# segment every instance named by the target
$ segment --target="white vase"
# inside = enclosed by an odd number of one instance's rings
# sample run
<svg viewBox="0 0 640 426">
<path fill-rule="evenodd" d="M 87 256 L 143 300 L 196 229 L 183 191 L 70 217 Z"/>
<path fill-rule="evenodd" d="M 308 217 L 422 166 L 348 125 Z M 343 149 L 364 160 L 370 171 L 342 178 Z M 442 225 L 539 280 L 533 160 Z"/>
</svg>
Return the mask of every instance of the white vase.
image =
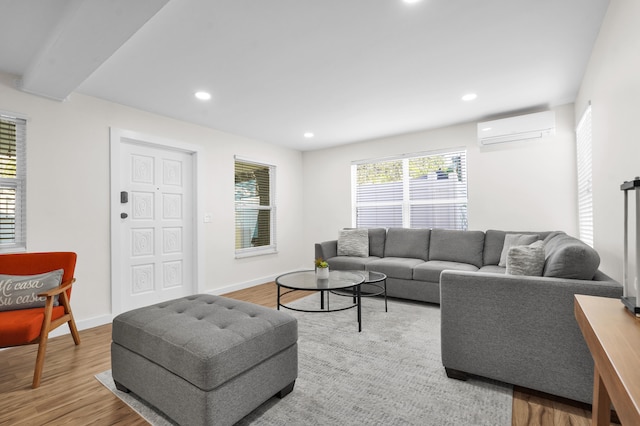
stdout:
<svg viewBox="0 0 640 426">
<path fill-rule="evenodd" d="M 329 268 L 327 267 L 325 268 L 317 268 L 316 271 L 316 277 L 319 279 L 328 279 L 329 277 Z"/>
</svg>

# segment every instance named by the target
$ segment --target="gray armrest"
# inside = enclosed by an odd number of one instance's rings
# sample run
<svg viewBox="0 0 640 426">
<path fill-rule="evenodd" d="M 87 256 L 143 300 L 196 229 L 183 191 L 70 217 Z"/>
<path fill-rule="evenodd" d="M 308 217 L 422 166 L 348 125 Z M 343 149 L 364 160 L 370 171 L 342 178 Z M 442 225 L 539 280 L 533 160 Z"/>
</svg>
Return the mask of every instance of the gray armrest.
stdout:
<svg viewBox="0 0 640 426">
<path fill-rule="evenodd" d="M 330 240 L 332 241 L 327 241 L 320 243 L 315 243 L 315 259 L 319 258 L 319 257 L 326 260 L 331 258 L 337 256 L 337 240 Z"/>
<path fill-rule="evenodd" d="M 593 362 L 574 317 L 573 308 L 574 294 L 585 294 L 609 297 L 621 297 L 623 286 L 599 271 L 594 281 L 449 271 L 443 271 L 440 278 L 441 306 L 442 361 L 445 367 L 502 381 L 585 402 L 592 403 Z"/>
</svg>

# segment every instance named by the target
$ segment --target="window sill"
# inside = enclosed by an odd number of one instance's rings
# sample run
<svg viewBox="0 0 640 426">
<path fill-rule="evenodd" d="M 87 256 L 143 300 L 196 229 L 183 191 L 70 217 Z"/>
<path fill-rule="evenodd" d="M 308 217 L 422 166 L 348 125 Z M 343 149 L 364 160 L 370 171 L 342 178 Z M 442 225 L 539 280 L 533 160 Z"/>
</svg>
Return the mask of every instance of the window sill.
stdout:
<svg viewBox="0 0 640 426">
<path fill-rule="evenodd" d="M 253 257 L 265 255 L 276 254 L 278 253 L 276 247 L 268 247 L 264 248 L 253 248 L 238 250 L 236 250 L 235 254 L 235 258 L 238 259 Z"/>
<path fill-rule="evenodd" d="M 25 253 L 27 251 L 25 247 L 15 246 L 6 246 L 4 247 L 0 247 L 0 254 Z"/>
</svg>

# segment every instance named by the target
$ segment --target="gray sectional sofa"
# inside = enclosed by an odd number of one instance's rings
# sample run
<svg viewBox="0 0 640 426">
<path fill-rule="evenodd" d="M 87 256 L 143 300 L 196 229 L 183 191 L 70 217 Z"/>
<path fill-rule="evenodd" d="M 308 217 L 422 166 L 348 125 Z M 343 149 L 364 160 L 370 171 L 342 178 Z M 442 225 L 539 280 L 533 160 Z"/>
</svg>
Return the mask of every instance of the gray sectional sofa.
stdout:
<svg viewBox="0 0 640 426">
<path fill-rule="evenodd" d="M 450 378 L 465 378 L 469 373 L 588 403 L 592 403 L 593 361 L 573 315 L 573 294 L 586 294 L 616 298 L 622 296 L 622 286 L 598 269 L 600 257 L 591 247 L 562 232 L 461 231 L 438 229 L 377 228 L 365 230 L 343 230 L 339 239 L 315 244 L 315 256 L 324 258 L 334 270 L 371 270 L 387 274 L 387 296 L 440 304 L 442 323 L 442 362 Z M 518 238 L 543 241 L 534 245 L 541 247 L 542 256 L 539 276 L 513 275 L 506 272 L 505 253 L 513 255 L 505 241 L 513 243 Z M 343 250 L 342 237 L 354 232 L 367 232 L 369 250 Z"/>
</svg>

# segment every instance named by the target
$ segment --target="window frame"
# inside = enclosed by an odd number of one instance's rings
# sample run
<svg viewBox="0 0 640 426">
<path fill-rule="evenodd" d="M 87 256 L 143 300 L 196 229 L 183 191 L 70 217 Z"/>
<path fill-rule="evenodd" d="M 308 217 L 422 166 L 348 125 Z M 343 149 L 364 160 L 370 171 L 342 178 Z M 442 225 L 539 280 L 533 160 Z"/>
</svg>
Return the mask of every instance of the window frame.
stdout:
<svg viewBox="0 0 640 426">
<path fill-rule="evenodd" d="M 12 242 L 6 243 L 0 241 L 0 253 L 22 252 L 26 251 L 27 230 L 26 215 L 26 180 L 27 176 L 26 165 L 26 133 L 27 122 L 26 118 L 14 113 L 0 111 L 0 120 L 12 123 L 15 127 L 16 133 L 14 142 L 16 151 L 15 166 L 16 170 L 15 177 L 0 177 L 0 188 L 7 188 L 15 191 L 15 204 L 13 212 L 14 228 Z"/>
<path fill-rule="evenodd" d="M 269 245 L 259 246 L 255 247 L 235 248 L 235 258 L 243 258 L 277 253 L 276 224 L 276 211 L 277 213 L 275 194 L 276 166 L 236 155 L 234 158 L 234 229 L 237 238 L 237 229 L 238 215 L 239 211 L 255 210 L 264 211 L 269 211 L 270 228 L 269 231 Z M 235 199 L 236 186 L 235 178 L 238 163 L 242 163 L 269 168 L 269 205 L 259 205 L 243 203 Z"/>
<path fill-rule="evenodd" d="M 363 224 L 359 222 L 358 209 L 369 207 L 401 207 L 401 228 L 420 228 L 419 220 L 424 222 L 424 218 L 420 220 L 420 212 L 413 207 L 446 205 L 454 209 L 463 209 L 464 217 L 458 221 L 460 226 L 454 227 L 444 226 L 438 226 L 438 222 L 442 220 L 445 216 L 430 217 L 426 219 L 437 224 L 429 228 L 457 229 L 464 230 L 468 229 L 468 186 L 467 153 L 466 147 L 456 147 L 442 150 L 421 152 L 381 158 L 353 161 L 351 167 L 352 227 L 387 227 L 398 226 L 398 224 L 385 223 L 381 224 Z M 434 158 L 443 157 L 449 161 L 459 156 L 459 186 L 458 190 L 462 189 L 463 196 L 449 197 L 416 197 L 420 189 L 412 187 L 412 182 L 416 182 L 418 178 L 411 178 L 410 161 L 429 157 Z M 358 201 L 358 166 L 365 164 L 377 164 L 402 161 L 401 183 L 402 191 L 389 191 L 388 195 L 397 197 L 401 195 L 401 199 L 378 201 Z M 448 181 L 449 175 L 444 179 L 438 178 L 439 170 L 435 175 L 437 181 Z M 395 214 L 396 219 L 391 221 L 398 222 L 400 215 Z M 456 220 L 447 218 L 448 222 L 456 223 Z M 396 184 L 400 187 L 400 180 Z"/>
</svg>

